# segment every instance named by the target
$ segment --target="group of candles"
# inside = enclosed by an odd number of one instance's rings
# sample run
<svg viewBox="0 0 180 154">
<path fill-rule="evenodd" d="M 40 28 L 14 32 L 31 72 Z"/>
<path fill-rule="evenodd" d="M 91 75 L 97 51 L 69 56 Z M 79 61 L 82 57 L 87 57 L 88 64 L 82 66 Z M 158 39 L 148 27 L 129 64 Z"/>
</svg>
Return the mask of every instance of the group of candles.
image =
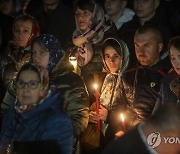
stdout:
<svg viewBox="0 0 180 154">
<path fill-rule="evenodd" d="M 96 101 L 96 112 L 98 116 L 99 114 L 100 105 L 99 100 L 100 94 L 98 90 L 98 85 L 96 82 L 94 85 L 94 91 L 95 89 L 94 93 Z M 77 68 L 78 70 L 77 62 L 77 58 L 73 56 L 69 57 L 69 60 L 71 64 L 72 64 L 74 68 L 74 72 L 76 73 L 78 72 Z M 120 114 L 121 124 L 124 132 L 126 132 L 126 129 L 125 118 L 123 114 L 123 113 Z M 97 127 L 99 131 L 101 130 L 101 126 L 100 119 L 97 123 Z"/>
</svg>

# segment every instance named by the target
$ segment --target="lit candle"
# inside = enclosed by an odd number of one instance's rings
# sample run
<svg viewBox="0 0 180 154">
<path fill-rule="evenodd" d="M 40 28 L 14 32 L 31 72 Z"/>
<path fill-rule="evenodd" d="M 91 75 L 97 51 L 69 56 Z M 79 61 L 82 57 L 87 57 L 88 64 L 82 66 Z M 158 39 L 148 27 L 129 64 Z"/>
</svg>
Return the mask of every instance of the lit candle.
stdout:
<svg viewBox="0 0 180 154">
<path fill-rule="evenodd" d="M 98 116 L 99 114 L 99 107 L 100 109 L 99 99 L 100 95 L 98 89 L 98 84 L 95 83 L 94 86 L 94 90 L 95 88 L 94 94 L 96 101 L 96 112 Z M 98 130 L 99 132 L 101 128 L 100 121 L 99 119 L 97 123 Z"/>
<path fill-rule="evenodd" d="M 126 130 L 125 117 L 124 116 L 121 112 L 120 116 L 122 123 L 122 127 L 124 132 L 126 132 Z"/>
<path fill-rule="evenodd" d="M 78 69 L 77 71 L 77 60 L 75 56 L 70 56 L 69 59 L 70 63 L 72 64 L 74 69 L 73 72 L 77 73 Z"/>
</svg>

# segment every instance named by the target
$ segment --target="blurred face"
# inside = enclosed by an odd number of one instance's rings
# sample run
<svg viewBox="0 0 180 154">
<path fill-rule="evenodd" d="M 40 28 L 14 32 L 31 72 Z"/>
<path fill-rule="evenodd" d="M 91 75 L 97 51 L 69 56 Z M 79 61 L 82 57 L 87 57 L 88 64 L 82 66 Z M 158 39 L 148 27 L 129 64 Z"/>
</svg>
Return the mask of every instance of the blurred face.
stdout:
<svg viewBox="0 0 180 154">
<path fill-rule="evenodd" d="M 27 70 L 22 72 L 21 73 L 19 77 L 19 78 L 16 83 L 16 92 L 17 98 L 21 104 L 25 105 L 29 105 L 37 103 L 43 96 L 44 89 L 43 91 L 42 85 L 40 81 L 40 79 L 37 73 L 31 70 Z"/>
<path fill-rule="evenodd" d="M 137 16 L 142 20 L 147 21 L 153 17 L 155 13 L 156 9 L 157 8 L 159 4 L 159 0 L 134 0 L 134 9 Z"/>
<path fill-rule="evenodd" d="M 92 12 L 91 12 L 87 10 L 82 10 L 78 8 L 77 7 L 76 16 L 78 27 L 79 27 L 81 31 L 86 31 L 88 28 L 89 27 L 91 26 L 91 22 L 92 16 L 93 15 Z"/>
<path fill-rule="evenodd" d="M 120 67 L 121 63 L 121 57 L 114 48 L 113 48 L 109 46 L 109 47 L 106 48 L 104 52 L 105 60 L 105 62 L 111 73 L 114 73 L 118 71 Z"/>
<path fill-rule="evenodd" d="M 176 71 L 179 76 L 180 74 L 180 51 L 172 46 L 170 49 L 170 56 L 171 62 L 175 71 Z"/>
<path fill-rule="evenodd" d="M 136 33 L 134 39 L 135 50 L 137 59 L 141 65 L 148 66 L 152 65 L 153 64 L 158 61 L 160 56 L 160 51 L 162 50 L 163 44 L 161 43 L 157 43 L 159 42 L 156 37 L 154 33 L 150 32 L 145 32 L 147 33 L 141 34 Z"/>
<path fill-rule="evenodd" d="M 32 22 L 30 21 L 24 21 L 26 22 L 22 21 L 18 21 L 15 23 L 14 30 L 14 39 L 18 46 L 22 47 L 26 47 L 26 46 L 28 42 L 32 36 L 31 33 L 32 35 Z"/>
<path fill-rule="evenodd" d="M 32 51 L 32 55 L 33 63 L 37 65 L 42 67 L 47 68 L 49 60 L 49 54 L 48 50 L 47 50 L 41 46 L 41 45 L 36 42 L 33 44 Z"/>
<path fill-rule="evenodd" d="M 60 0 L 43 0 L 44 2 L 44 4 L 49 5 L 57 5 L 55 4 L 59 3 Z"/>
<path fill-rule="evenodd" d="M 104 2 L 104 6 L 106 11 L 108 15 L 113 16 L 114 15 L 118 15 L 119 13 L 119 12 L 123 11 L 123 9 L 126 5 L 127 4 L 126 0 L 125 1 L 123 0 L 105 0 Z"/>
</svg>

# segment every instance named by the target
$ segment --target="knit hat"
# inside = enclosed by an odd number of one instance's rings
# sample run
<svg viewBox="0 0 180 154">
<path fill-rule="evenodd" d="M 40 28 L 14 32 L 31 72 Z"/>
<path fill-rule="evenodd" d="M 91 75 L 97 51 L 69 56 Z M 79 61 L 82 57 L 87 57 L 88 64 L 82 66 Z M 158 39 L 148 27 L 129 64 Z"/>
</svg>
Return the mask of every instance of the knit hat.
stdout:
<svg viewBox="0 0 180 154">
<path fill-rule="evenodd" d="M 63 57 L 63 53 L 59 40 L 54 36 L 50 34 L 42 34 L 44 35 L 40 35 L 39 38 L 39 39 L 48 50 L 49 52 L 49 58 L 48 69 L 49 73 L 51 73 L 57 64 L 61 59 Z"/>
</svg>

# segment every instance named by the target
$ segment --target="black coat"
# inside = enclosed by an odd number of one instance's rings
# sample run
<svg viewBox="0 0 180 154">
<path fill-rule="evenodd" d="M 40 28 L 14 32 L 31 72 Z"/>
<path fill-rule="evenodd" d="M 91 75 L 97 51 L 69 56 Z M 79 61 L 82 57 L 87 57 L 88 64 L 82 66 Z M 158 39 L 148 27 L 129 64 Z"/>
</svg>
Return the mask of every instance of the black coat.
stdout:
<svg viewBox="0 0 180 154">
<path fill-rule="evenodd" d="M 142 120 L 145 120 L 151 117 L 151 114 L 153 110 L 158 97 L 158 92 L 159 92 L 163 77 L 166 75 L 170 68 L 169 58 L 165 58 L 167 59 L 161 60 L 152 66 L 149 67 L 139 66 L 135 68 L 131 68 L 127 70 L 126 71 L 125 75 L 124 80 L 126 83 L 127 87 L 126 88 L 125 86 L 127 95 L 133 97 L 131 98 L 132 102 L 131 103 L 136 112 L 138 116 L 137 121 L 138 122 Z"/>
</svg>

